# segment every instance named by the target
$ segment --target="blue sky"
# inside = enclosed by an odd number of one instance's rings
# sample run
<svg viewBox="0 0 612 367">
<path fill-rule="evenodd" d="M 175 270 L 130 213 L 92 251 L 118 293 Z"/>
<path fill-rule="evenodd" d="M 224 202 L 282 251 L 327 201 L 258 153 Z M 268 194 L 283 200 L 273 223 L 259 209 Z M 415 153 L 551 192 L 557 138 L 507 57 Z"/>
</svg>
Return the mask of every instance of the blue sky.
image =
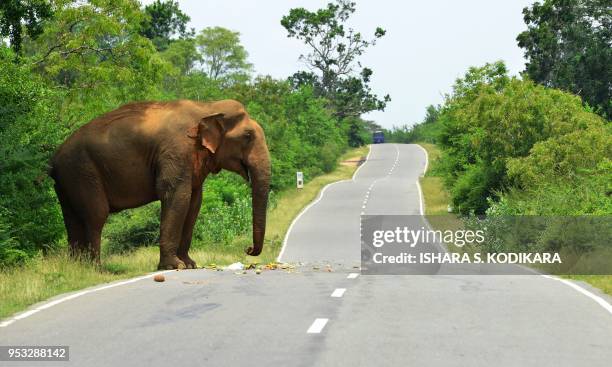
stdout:
<svg viewBox="0 0 612 367">
<path fill-rule="evenodd" d="M 475 66 L 498 60 L 505 60 L 512 74 L 518 74 L 524 67 L 523 51 L 516 45 L 516 35 L 526 28 L 522 18 L 522 8 L 534 2 L 526 0 L 440 0 L 418 1 L 383 0 L 357 0 L 357 11 L 350 20 L 350 25 L 365 34 L 372 34 L 377 25 L 387 29 L 387 35 L 382 39 L 362 57 L 362 64 L 373 69 L 372 87 L 378 95 L 391 94 L 392 100 L 385 112 L 375 112 L 364 116 L 388 127 L 422 121 L 427 104 L 440 104 L 456 78 L 461 76 L 469 66 Z M 313 10 L 324 6 L 329 1 L 311 0 L 267 0 L 263 1 L 243 0 L 179 0 L 180 8 L 191 17 L 191 26 L 198 30 L 211 26 L 221 26 L 240 32 L 242 41 L 258 74 L 265 74 L 280 78 L 287 77 L 297 70 L 306 68 L 298 60 L 299 55 L 307 51 L 299 41 L 287 38 L 285 29 L 280 25 L 280 18 L 293 7 L 303 7 Z"/>
</svg>

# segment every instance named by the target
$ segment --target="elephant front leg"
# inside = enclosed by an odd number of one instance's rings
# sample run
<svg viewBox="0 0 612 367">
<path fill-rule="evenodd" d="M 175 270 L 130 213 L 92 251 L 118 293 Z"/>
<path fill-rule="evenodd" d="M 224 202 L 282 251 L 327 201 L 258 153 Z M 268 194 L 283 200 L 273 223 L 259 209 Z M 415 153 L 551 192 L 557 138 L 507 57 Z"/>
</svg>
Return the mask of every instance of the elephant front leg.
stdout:
<svg viewBox="0 0 612 367">
<path fill-rule="evenodd" d="M 158 269 L 182 269 L 186 268 L 186 263 L 177 256 L 178 248 L 181 240 L 184 223 L 190 206 L 191 192 L 191 188 L 186 185 L 180 185 L 186 187 L 178 187 L 174 192 L 163 195 L 161 202 L 160 250 L 160 260 Z"/>
<path fill-rule="evenodd" d="M 197 267 L 195 261 L 189 257 L 188 252 L 191 244 L 194 227 L 200 210 L 202 198 L 202 188 L 198 187 L 192 191 L 190 204 L 183 228 L 182 232 L 181 241 L 177 252 L 179 259 L 183 261 L 188 269 L 196 269 Z"/>
</svg>

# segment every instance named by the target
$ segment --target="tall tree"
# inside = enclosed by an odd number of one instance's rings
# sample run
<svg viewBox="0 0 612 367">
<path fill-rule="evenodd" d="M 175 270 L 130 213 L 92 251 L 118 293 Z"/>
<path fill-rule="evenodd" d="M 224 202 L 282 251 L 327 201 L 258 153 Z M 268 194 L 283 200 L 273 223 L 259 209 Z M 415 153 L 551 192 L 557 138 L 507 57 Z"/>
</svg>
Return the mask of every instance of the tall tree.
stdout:
<svg viewBox="0 0 612 367">
<path fill-rule="evenodd" d="M 441 110 L 441 106 L 439 105 L 428 105 L 426 109 L 426 115 L 423 121 L 423 124 L 428 124 L 435 123 L 438 119 L 440 115 Z"/>
<path fill-rule="evenodd" d="M 181 38 L 188 38 L 194 36 L 194 29 L 187 29 L 187 24 L 190 20 L 189 16 L 181 11 L 179 7 L 178 1 L 170 0 L 166 1 L 156 0 L 153 3 L 145 6 L 144 11 L 146 16 L 141 25 L 141 29 L 140 33 L 151 40 L 155 44 L 157 49 L 161 51 L 167 49 L 172 40 L 177 36 Z"/>
<path fill-rule="evenodd" d="M 290 10 L 289 14 L 282 18 L 281 25 L 288 31 L 288 37 L 303 41 L 310 49 L 309 54 L 299 56 L 310 68 L 311 72 L 297 72 L 292 79 L 295 84 L 311 84 L 323 95 L 331 100 L 339 117 L 358 116 L 362 113 L 374 110 L 383 110 L 386 104 L 390 99 L 388 95 L 381 100 L 371 92 L 369 85 L 372 70 L 362 67 L 358 60 L 368 47 L 375 45 L 377 40 L 385 35 L 385 29 L 377 27 L 372 38 L 367 40 L 360 32 L 346 26 L 346 22 L 356 9 L 356 3 L 346 0 L 336 0 L 335 4 L 329 2 L 325 8 L 314 11 L 310 11 L 303 8 L 295 8 Z"/>
<path fill-rule="evenodd" d="M 135 0 L 91 0 L 75 2 L 74 0 L 54 0 L 54 17 L 45 24 L 44 31 L 36 40 L 27 43 L 27 49 L 31 54 L 31 61 L 40 75 L 61 85 L 68 92 L 64 99 L 65 103 L 75 102 L 76 106 L 83 108 L 83 114 L 76 113 L 70 117 L 79 122 L 119 104 L 138 99 L 144 99 L 156 93 L 158 84 L 171 70 L 172 66 L 162 59 L 149 40 L 138 33 L 143 15 L 139 1 Z M 90 103 L 95 103 L 95 108 Z"/>
<path fill-rule="evenodd" d="M 26 34 L 33 38 L 42 33 L 42 22 L 46 19 L 50 18 L 52 14 L 51 6 L 47 0 L 2 0 L 0 3 L 0 36 L 9 38 L 10 45 L 16 53 L 20 54 L 23 36 Z"/>
<path fill-rule="evenodd" d="M 233 78 L 239 77 L 240 78 L 248 77 L 252 69 L 252 65 L 247 61 L 248 53 L 240 42 L 240 33 L 236 32 L 220 27 L 210 27 L 202 30 L 196 37 L 196 46 L 202 58 L 202 65 L 204 70 L 211 79 L 216 80 L 230 77 Z"/>
<path fill-rule="evenodd" d="M 517 37 L 518 45 L 525 49 L 525 55 L 528 61 L 526 65 L 526 73 L 533 80 L 544 85 L 567 90 L 579 95 L 603 116 L 612 117 L 612 41 L 612 8 L 609 0 L 546 0 L 542 3 L 536 2 L 532 7 L 523 8 L 524 20 L 528 28 Z"/>
<path fill-rule="evenodd" d="M 195 47 L 195 39 L 191 38 L 174 40 L 165 51 L 161 53 L 161 57 L 173 64 L 178 70 L 181 75 L 186 75 L 192 70 L 197 62 L 202 60 Z"/>
</svg>

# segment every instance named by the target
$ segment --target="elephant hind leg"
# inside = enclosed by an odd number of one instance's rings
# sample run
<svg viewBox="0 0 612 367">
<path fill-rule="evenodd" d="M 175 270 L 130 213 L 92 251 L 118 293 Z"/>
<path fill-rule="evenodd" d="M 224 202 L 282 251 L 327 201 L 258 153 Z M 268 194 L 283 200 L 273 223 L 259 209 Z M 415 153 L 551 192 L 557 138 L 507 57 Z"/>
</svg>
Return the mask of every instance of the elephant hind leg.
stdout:
<svg viewBox="0 0 612 367">
<path fill-rule="evenodd" d="M 79 258 L 85 255 L 85 251 L 87 246 L 87 240 L 85 226 L 81 219 L 78 216 L 66 196 L 58 185 L 56 185 L 55 190 L 59 200 L 67 233 L 67 235 L 71 256 L 75 258 Z"/>
<path fill-rule="evenodd" d="M 100 264 L 101 240 L 101 235 L 103 226 L 105 222 L 106 218 L 104 220 L 86 223 L 86 233 L 87 241 L 89 244 L 89 257 L 93 260 L 98 264 Z"/>
<path fill-rule="evenodd" d="M 109 214 L 109 204 L 102 183 L 95 179 L 90 179 L 74 184 L 75 190 L 72 191 L 64 190 L 56 184 L 56 190 L 61 203 L 72 253 L 77 256 L 81 256 L 85 255 L 96 262 L 100 263 L 100 251 L 101 235 L 102 229 Z"/>
<path fill-rule="evenodd" d="M 82 204 L 79 211 L 83 219 L 86 241 L 89 248 L 89 257 L 97 263 L 100 264 L 100 257 L 101 237 L 102 229 L 108 217 L 110 210 L 107 198 L 101 185 L 98 187 L 90 187 L 91 197 L 83 198 L 80 201 Z"/>
</svg>

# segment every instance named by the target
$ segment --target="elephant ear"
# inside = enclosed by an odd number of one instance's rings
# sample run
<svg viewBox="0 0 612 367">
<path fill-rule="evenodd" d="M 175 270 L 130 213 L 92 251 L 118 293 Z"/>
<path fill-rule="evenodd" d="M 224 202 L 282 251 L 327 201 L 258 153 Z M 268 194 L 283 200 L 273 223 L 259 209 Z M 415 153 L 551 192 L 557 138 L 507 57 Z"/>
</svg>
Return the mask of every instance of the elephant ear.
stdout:
<svg viewBox="0 0 612 367">
<path fill-rule="evenodd" d="M 187 135 L 193 138 L 199 138 L 203 147 L 204 147 L 214 154 L 220 144 L 224 130 L 222 124 L 218 121 L 225 116 L 221 113 L 215 113 L 201 119 L 197 125 L 189 129 Z"/>
</svg>

